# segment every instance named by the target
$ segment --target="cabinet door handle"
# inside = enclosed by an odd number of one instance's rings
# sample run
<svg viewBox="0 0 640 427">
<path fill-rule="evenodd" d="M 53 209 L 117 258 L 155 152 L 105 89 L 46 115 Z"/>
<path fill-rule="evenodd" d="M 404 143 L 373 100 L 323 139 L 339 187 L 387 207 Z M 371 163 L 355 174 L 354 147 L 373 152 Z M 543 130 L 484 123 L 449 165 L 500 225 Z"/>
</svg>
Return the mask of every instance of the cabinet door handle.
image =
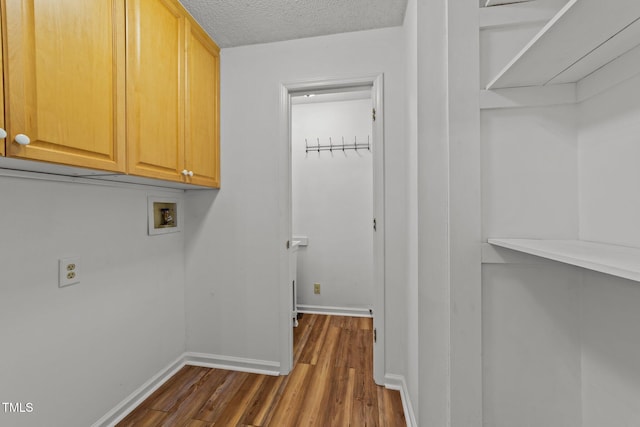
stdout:
<svg viewBox="0 0 640 427">
<path fill-rule="evenodd" d="M 27 135 L 21 134 L 17 134 L 14 139 L 16 143 L 20 144 L 21 145 L 29 145 L 30 143 L 30 139 Z"/>
<path fill-rule="evenodd" d="M 193 171 L 189 171 L 188 174 L 189 177 L 193 177 L 194 176 L 194 172 Z"/>
<path fill-rule="evenodd" d="M 5 129 L 1 128 L 0 129 L 0 139 L 3 139 L 7 137 L 7 133 Z"/>
<path fill-rule="evenodd" d="M 181 173 L 182 175 L 186 177 L 187 175 L 188 177 L 189 172 L 189 170 L 188 172 L 185 168 Z"/>
</svg>

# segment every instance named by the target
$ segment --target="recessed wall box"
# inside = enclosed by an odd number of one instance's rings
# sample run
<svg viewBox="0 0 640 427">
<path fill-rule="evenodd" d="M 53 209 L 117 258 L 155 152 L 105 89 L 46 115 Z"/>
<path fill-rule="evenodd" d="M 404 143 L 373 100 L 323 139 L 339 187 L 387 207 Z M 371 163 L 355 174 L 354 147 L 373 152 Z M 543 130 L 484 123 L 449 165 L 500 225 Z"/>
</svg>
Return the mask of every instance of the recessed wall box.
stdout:
<svg viewBox="0 0 640 427">
<path fill-rule="evenodd" d="M 148 197 L 148 235 L 155 235 L 177 232 L 181 231 L 182 225 L 182 218 L 181 205 L 179 200 L 174 198 L 152 197 Z"/>
</svg>

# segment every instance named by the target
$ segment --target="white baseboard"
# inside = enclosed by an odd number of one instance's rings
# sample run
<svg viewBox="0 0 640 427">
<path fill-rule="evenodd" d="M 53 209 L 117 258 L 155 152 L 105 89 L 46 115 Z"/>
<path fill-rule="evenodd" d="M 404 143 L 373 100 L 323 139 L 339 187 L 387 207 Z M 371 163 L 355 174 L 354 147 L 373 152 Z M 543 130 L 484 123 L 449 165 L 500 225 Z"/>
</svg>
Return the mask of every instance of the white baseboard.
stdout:
<svg viewBox="0 0 640 427">
<path fill-rule="evenodd" d="M 275 362 L 201 353 L 186 352 L 142 385 L 91 426 L 94 427 L 112 427 L 123 419 L 169 379 L 186 365 L 197 366 L 277 376 L 280 375 L 280 363 Z"/>
<path fill-rule="evenodd" d="M 280 363 L 276 362 L 227 356 L 201 353 L 188 352 L 184 354 L 187 365 L 198 366 L 220 369 L 240 371 L 244 372 L 276 376 L 280 375 Z"/>
<path fill-rule="evenodd" d="M 297 307 L 297 312 L 302 313 L 328 315 L 348 316 L 355 317 L 372 317 L 370 309 L 366 308 L 333 307 L 331 306 L 321 306 L 298 304 Z"/>
<path fill-rule="evenodd" d="M 389 374 L 385 374 L 385 387 L 392 390 L 398 390 L 400 393 L 407 427 L 418 427 L 408 390 L 405 378 L 401 375 Z"/>
<path fill-rule="evenodd" d="M 92 425 L 92 427 L 108 427 L 113 426 L 123 419 L 134 409 L 139 405 L 185 365 L 184 354 L 171 363 L 132 393 L 101 418 Z"/>
<path fill-rule="evenodd" d="M 227 356 L 202 353 L 186 352 L 142 385 L 92 425 L 92 427 L 111 427 L 118 423 L 183 367 L 187 365 L 238 371 L 276 376 L 280 375 L 280 364 L 276 362 Z M 386 374 L 385 379 L 385 388 L 400 391 L 403 408 L 408 427 L 418 427 L 416 422 L 404 377 L 400 375 Z M 360 313 L 360 317 L 371 317 L 367 310 L 367 315 Z M 343 315 L 356 316 L 350 313 Z M 319 314 L 327 314 L 326 310 Z M 336 314 L 333 310 L 330 314 Z"/>
</svg>

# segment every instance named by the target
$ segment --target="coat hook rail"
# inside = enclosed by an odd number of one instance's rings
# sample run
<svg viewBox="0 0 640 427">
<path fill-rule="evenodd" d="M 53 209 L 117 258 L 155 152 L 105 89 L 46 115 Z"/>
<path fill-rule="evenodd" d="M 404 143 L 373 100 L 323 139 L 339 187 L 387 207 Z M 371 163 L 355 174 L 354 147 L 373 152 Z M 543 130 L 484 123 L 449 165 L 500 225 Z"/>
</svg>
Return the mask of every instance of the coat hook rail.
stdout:
<svg viewBox="0 0 640 427">
<path fill-rule="evenodd" d="M 355 150 L 356 152 L 359 150 L 364 150 L 371 151 L 371 146 L 370 137 L 371 136 L 367 135 L 367 143 L 360 143 L 357 141 L 357 137 L 354 137 L 354 142 L 351 144 L 346 144 L 343 136 L 342 139 L 342 144 L 333 144 L 331 136 L 329 139 L 329 144 L 324 144 L 324 145 L 320 143 L 320 138 L 316 138 L 316 144 L 310 146 L 307 139 L 305 138 L 305 153 L 313 152 L 330 151 L 332 154 L 334 150 L 336 151 Z"/>
</svg>

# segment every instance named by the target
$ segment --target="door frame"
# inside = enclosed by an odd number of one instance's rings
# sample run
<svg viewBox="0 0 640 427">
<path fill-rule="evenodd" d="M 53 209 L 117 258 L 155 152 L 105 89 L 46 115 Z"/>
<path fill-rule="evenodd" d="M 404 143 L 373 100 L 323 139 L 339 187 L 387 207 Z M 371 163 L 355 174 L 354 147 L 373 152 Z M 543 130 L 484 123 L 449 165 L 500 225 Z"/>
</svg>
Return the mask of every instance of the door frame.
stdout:
<svg viewBox="0 0 640 427">
<path fill-rule="evenodd" d="M 383 73 L 371 75 L 299 81 L 280 85 L 280 134 L 278 151 L 279 155 L 279 205 L 281 210 L 279 232 L 284 249 L 280 253 L 280 332 L 280 374 L 287 375 L 293 367 L 293 358 L 292 291 L 289 275 L 290 252 L 289 248 L 292 235 L 292 213 L 291 122 L 291 96 L 301 92 L 335 90 L 366 86 L 371 86 L 372 108 L 375 108 L 375 119 L 372 124 L 373 192 L 373 217 L 376 221 L 376 229 L 373 240 L 373 271 L 374 289 L 373 324 L 377 339 L 373 346 L 374 350 L 374 381 L 379 385 L 384 385 L 385 381 L 385 225 L 385 175 Z"/>
</svg>

